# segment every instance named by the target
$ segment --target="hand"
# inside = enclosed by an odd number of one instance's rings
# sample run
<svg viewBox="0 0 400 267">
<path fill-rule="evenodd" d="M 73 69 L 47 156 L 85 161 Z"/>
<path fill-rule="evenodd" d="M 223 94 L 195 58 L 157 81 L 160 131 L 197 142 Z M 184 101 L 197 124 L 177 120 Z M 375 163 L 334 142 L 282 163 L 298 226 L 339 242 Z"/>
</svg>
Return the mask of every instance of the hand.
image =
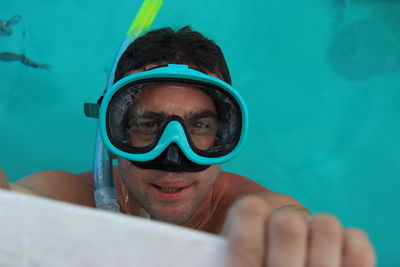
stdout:
<svg viewBox="0 0 400 267">
<path fill-rule="evenodd" d="M 10 189 L 10 186 L 6 176 L 2 168 L 0 166 L 0 189 Z"/>
<path fill-rule="evenodd" d="M 305 216 L 305 213 L 289 207 L 271 211 L 265 199 L 255 195 L 244 197 L 237 201 L 230 210 L 227 216 L 222 234 L 228 237 L 229 246 L 228 267 L 235 267 L 355 267 L 375 267 L 375 253 L 367 236 L 363 231 L 353 228 L 344 229 L 336 218 L 330 215 L 323 214 L 312 216 Z"/>
</svg>

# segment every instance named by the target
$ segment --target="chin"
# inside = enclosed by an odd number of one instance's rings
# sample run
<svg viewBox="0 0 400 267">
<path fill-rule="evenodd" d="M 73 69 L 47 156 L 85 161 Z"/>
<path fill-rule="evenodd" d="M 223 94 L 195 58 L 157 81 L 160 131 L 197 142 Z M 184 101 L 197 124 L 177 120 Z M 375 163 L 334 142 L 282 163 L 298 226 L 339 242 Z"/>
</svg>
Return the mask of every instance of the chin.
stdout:
<svg viewBox="0 0 400 267">
<path fill-rule="evenodd" d="M 159 219 L 156 221 L 159 221 L 167 223 L 176 225 L 180 225 L 184 224 L 187 220 L 187 218 L 167 218 L 163 219 Z"/>
<path fill-rule="evenodd" d="M 154 212 L 154 211 L 150 213 L 152 219 L 178 225 L 185 223 L 192 215 L 193 213 L 192 211 L 184 210 L 169 210 L 167 207 L 160 212 Z"/>
</svg>

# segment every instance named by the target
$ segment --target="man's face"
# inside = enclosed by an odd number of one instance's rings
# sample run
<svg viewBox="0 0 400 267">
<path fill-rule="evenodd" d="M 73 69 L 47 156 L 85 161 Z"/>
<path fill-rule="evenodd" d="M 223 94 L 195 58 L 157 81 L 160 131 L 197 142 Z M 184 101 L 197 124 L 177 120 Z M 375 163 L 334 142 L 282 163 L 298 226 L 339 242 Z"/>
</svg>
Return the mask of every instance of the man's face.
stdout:
<svg viewBox="0 0 400 267">
<path fill-rule="evenodd" d="M 135 166 L 127 160 L 119 158 L 119 164 L 120 176 L 128 191 L 151 216 L 151 218 L 176 224 L 181 224 L 188 220 L 196 209 L 203 198 L 208 193 L 219 174 L 220 165 L 213 165 L 201 172 L 170 172 L 152 169 L 143 169 Z M 166 116 L 176 115 L 182 117 L 187 122 L 198 114 L 216 114 L 216 109 L 212 100 L 202 91 L 192 86 L 183 84 L 169 83 L 151 87 L 142 91 L 133 108 L 136 114 L 162 114 Z M 201 123 L 211 123 L 216 119 L 210 115 L 202 118 L 200 124 L 196 122 L 192 124 L 199 128 L 194 129 L 194 133 L 200 133 L 196 146 L 203 149 L 212 146 L 215 139 L 215 131 L 206 133 L 201 128 Z M 151 128 L 154 124 L 147 118 L 139 119 L 140 125 Z M 150 132 L 147 128 L 145 131 Z"/>
</svg>

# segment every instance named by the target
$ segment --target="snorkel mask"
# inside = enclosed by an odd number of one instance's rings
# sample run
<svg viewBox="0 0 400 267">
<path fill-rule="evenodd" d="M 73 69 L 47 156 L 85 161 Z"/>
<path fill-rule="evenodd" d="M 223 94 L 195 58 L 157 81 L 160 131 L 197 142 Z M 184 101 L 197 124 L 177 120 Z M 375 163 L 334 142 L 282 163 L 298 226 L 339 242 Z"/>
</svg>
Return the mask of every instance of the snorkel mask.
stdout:
<svg viewBox="0 0 400 267">
<path fill-rule="evenodd" d="M 247 110 L 243 100 L 234 88 L 222 80 L 192 69 L 185 65 L 169 64 L 169 65 L 130 75 L 120 80 L 107 91 L 102 100 L 100 108 L 99 123 L 103 143 L 112 154 L 130 161 L 135 165 L 142 168 L 178 172 L 194 172 L 201 171 L 212 165 L 223 163 L 233 158 L 238 153 L 244 142 L 247 132 Z M 142 103 L 145 96 L 150 90 L 154 90 L 173 86 L 175 94 L 185 93 L 185 90 L 196 90 L 210 99 L 213 104 L 211 108 L 192 110 L 183 117 L 176 114 L 171 114 L 157 107 L 138 107 L 138 103 Z M 167 103 L 173 107 L 175 103 Z"/>
</svg>

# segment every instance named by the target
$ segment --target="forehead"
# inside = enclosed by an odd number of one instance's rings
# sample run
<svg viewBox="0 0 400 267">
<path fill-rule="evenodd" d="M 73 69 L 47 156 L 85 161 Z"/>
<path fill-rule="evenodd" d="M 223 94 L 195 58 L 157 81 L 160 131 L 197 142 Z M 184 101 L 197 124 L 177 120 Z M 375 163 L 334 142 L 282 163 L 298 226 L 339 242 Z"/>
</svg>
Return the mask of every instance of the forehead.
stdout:
<svg viewBox="0 0 400 267">
<path fill-rule="evenodd" d="M 163 83 L 151 85 L 143 90 L 138 96 L 133 107 L 136 109 L 151 109 L 155 110 L 172 109 L 191 109 L 195 110 L 202 109 L 208 109 L 215 110 L 214 102 L 212 100 L 202 89 L 190 84 L 169 82 L 167 83 Z"/>
<path fill-rule="evenodd" d="M 143 90 L 137 98 L 133 107 L 135 109 L 150 109 L 164 111 L 162 110 L 177 108 L 189 110 L 191 109 L 196 110 L 210 110 L 215 112 L 216 110 L 214 103 L 210 97 L 202 90 L 193 85 L 181 83 L 170 83 L 159 84 L 158 86 L 152 86 Z M 165 64 L 148 64 L 140 69 L 136 69 L 125 74 L 126 76 L 169 64 L 165 62 Z M 213 73 L 206 73 L 210 76 L 221 79 L 220 75 Z"/>
</svg>

